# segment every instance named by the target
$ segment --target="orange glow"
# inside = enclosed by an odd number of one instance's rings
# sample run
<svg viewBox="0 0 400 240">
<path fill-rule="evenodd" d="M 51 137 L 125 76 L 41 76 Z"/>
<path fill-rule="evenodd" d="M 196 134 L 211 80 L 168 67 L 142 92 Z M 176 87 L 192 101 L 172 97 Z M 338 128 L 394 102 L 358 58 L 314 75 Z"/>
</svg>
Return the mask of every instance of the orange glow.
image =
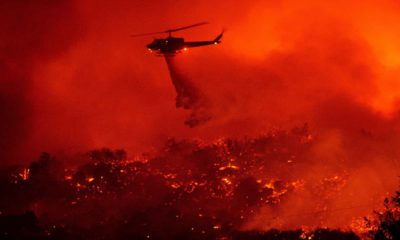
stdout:
<svg viewBox="0 0 400 240">
<path fill-rule="evenodd" d="M 299 228 L 304 223 L 325 225 L 331 227 L 348 227 L 351 219 L 368 214 L 385 194 L 397 188 L 400 168 L 400 79 L 400 5 L 398 0 L 333 1 L 307 0 L 281 0 L 277 1 L 237 0 L 228 5 L 222 1 L 182 1 L 179 5 L 167 1 L 128 1 L 115 4 L 109 1 L 82 0 L 49 7 L 45 4 L 13 5 L 0 13 L 1 22 L 7 30 L 2 38 L 0 55 L 2 76 L 0 86 L 0 133 L 0 156 L 4 165 L 24 164 L 36 157 L 36 153 L 44 151 L 59 154 L 68 167 L 82 163 L 71 156 L 104 146 L 125 149 L 144 164 L 151 164 L 150 156 L 159 149 L 172 149 L 171 159 L 178 162 L 195 152 L 195 159 L 202 159 L 201 164 L 183 163 L 189 177 L 215 159 L 221 160 L 214 165 L 217 171 L 215 188 L 224 193 L 213 192 L 215 198 L 231 198 L 240 203 L 246 199 L 246 192 L 234 191 L 240 182 L 236 175 L 252 178 L 247 183 L 263 193 L 262 204 L 282 204 L 278 210 L 268 206 L 260 209 L 244 224 L 243 229 L 266 229 L 272 227 Z M 187 49 L 170 59 L 172 64 L 168 65 L 163 57 L 152 56 L 145 47 L 153 41 L 153 37 L 130 38 L 133 33 L 160 31 L 197 22 L 210 19 L 210 24 L 186 31 L 173 32 L 173 37 L 181 37 L 188 41 L 213 41 L 222 28 L 228 28 L 218 47 L 209 46 Z M 193 193 L 210 182 L 203 179 L 183 179 L 176 171 L 178 164 L 174 170 L 158 176 L 165 184 L 160 191 Z M 64 173 L 59 177 L 78 190 L 105 194 L 105 179 L 90 172 L 83 176 Z M 35 170 L 27 168 L 13 175 L 13 182 L 36 181 Z M 369 207 L 351 209 L 339 214 L 328 211 L 364 201 Z M 305 209 L 315 209 L 325 213 L 300 218 L 286 217 L 300 214 Z M 122 177 L 129 177 L 130 171 L 115 163 L 110 164 Z M 179 144 L 171 140 L 195 139 L 196 144 L 190 143 L 175 149 Z M 182 100 L 191 103 L 178 108 L 177 91 L 185 94 Z M 68 203 L 75 205 L 81 201 L 68 199 Z M 281 131 L 296 136 L 287 140 L 287 136 Z M 155 38 L 165 38 L 168 34 L 159 34 Z M 255 168 L 254 161 L 264 162 Z M 237 143 L 225 139 L 239 139 Z M 250 152 L 251 158 L 243 159 Z"/>
<path fill-rule="evenodd" d="M 221 229 L 221 225 L 217 225 L 213 226 L 213 229 L 217 230 Z"/>
<path fill-rule="evenodd" d="M 86 178 L 86 181 L 90 183 L 94 181 L 95 179 L 92 177 L 88 177 L 90 178 Z"/>
<path fill-rule="evenodd" d="M 173 183 L 172 185 L 171 183 L 171 187 L 175 189 L 179 188 L 181 186 L 177 183 Z"/>
<path fill-rule="evenodd" d="M 221 180 L 225 183 L 229 185 L 233 183 L 227 178 L 222 178 Z"/>
<path fill-rule="evenodd" d="M 29 168 L 25 168 L 20 174 L 19 172 L 19 175 L 23 181 L 25 181 L 29 179 L 30 175 L 30 170 Z"/>
<path fill-rule="evenodd" d="M 228 169 L 238 170 L 240 168 L 238 166 L 234 165 L 233 166 L 230 162 L 227 166 L 223 166 L 218 169 L 221 171 Z"/>
</svg>

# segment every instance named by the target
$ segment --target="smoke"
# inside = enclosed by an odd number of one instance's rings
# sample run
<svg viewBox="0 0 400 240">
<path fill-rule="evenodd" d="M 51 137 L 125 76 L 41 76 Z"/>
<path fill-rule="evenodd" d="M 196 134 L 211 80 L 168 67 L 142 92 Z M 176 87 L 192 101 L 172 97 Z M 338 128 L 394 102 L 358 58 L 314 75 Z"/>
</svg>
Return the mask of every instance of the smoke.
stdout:
<svg viewBox="0 0 400 240">
<path fill-rule="evenodd" d="M 327 200 L 332 209 L 358 205 L 364 201 L 369 206 L 379 202 L 381 197 L 394 190 L 397 185 L 400 134 L 398 113 L 400 56 L 398 23 L 400 9 L 397 1 L 365 1 L 361 3 L 338 1 L 330 3 L 318 1 L 236 1 L 228 6 L 214 1 L 163 1 L 151 2 L 67 1 L 1 1 L 1 24 L 7 30 L 1 32 L 0 70 L 2 74 L 0 93 L 0 142 L 2 163 L 14 161 L 27 162 L 43 150 L 66 155 L 97 147 L 124 148 L 134 155 L 162 145 L 169 137 L 199 139 L 206 142 L 225 137 L 253 137 L 277 128 L 288 129 L 308 123 L 315 142 L 312 150 L 305 155 L 306 164 L 291 175 L 312 183 L 321 182 L 326 178 L 346 182 L 340 194 Z M 188 40 L 211 40 L 224 26 L 228 29 L 220 45 L 194 49 L 180 56 L 166 60 L 146 55 L 144 46 L 152 39 L 131 39 L 128 34 L 160 30 L 197 22 L 208 19 L 212 24 L 177 34 Z M 292 208 L 284 206 L 278 216 L 300 215 L 302 209 L 314 209 L 315 203 L 314 185 L 310 184 L 303 195 L 295 196 L 287 201 Z M 374 207 L 360 208 L 345 212 L 347 217 L 326 216 L 326 225 L 340 226 L 348 223 L 348 219 L 368 213 Z M 273 210 L 266 208 L 248 224 L 248 228 L 268 228 L 277 222 L 263 224 Z M 300 219 L 289 217 L 282 226 L 290 227 L 312 222 L 312 217 Z M 174 106 L 190 110 L 189 118 Z"/>
<path fill-rule="evenodd" d="M 56 151 L 85 149 L 98 146 L 125 147 L 137 152 L 162 143 L 170 136 L 199 138 L 211 140 L 223 136 L 253 136 L 277 126 L 290 127 L 309 122 L 310 126 L 319 127 L 322 116 L 318 115 L 323 102 L 344 96 L 351 102 L 388 117 L 396 113 L 396 76 L 395 45 L 386 43 L 396 42 L 392 25 L 386 24 L 395 18 L 396 9 L 389 0 L 376 8 L 372 1 L 360 6 L 349 3 L 346 9 L 360 8 L 361 14 L 353 11 L 336 12 L 346 3 L 340 2 L 333 6 L 316 2 L 302 3 L 290 1 L 273 1 L 268 3 L 239 1 L 228 9 L 224 4 L 213 3 L 212 11 L 207 2 L 184 3 L 173 9 L 167 2 L 149 3 L 120 3 L 116 4 L 100 3 L 93 7 L 90 2 L 49 4 L 44 1 L 39 4 L 26 4 L 12 8 L 10 3 L 4 8 L 3 21 L 11 30 L 4 36 L 9 54 L 3 56 L 4 62 L 14 63 L 14 67 L 3 64 L 4 78 L 18 78 L 20 84 L 2 85 L 15 99 L 15 110 L 5 114 L 13 126 L 3 130 L 6 136 L 27 134 L 25 144 L 38 152 L 44 149 Z M 191 82 L 189 88 L 192 104 L 194 118 L 206 123 L 192 130 L 181 125 L 188 117 L 174 109 L 174 89 L 171 85 L 164 62 L 145 53 L 143 47 L 150 39 L 129 39 L 129 33 L 172 27 L 198 21 L 200 19 L 209 19 L 213 24 L 179 33 L 188 40 L 211 40 L 224 25 L 228 30 L 221 45 L 192 49 L 184 56 L 176 56 L 180 63 L 173 66 L 184 70 L 184 78 Z M 195 7 L 196 11 L 190 17 L 179 14 Z M 370 24 L 388 27 L 368 29 Z M 351 121 L 351 116 L 344 116 L 341 122 Z M 13 113 L 27 114 L 12 118 Z M 57 10 L 45 10 L 58 5 Z M 6 132 L 15 128 L 14 135 Z M 14 140 L 3 140 L 11 145 Z M 388 17 L 380 18 L 384 11 Z M 180 100 L 183 93 L 177 93 Z M 23 19 L 15 19 L 21 15 Z"/>
<path fill-rule="evenodd" d="M 32 150 L 26 144 L 31 134 L 33 123 L 33 117 L 39 113 L 33 111 L 32 102 L 36 100 L 32 97 L 33 79 L 32 75 L 37 65 L 45 63 L 56 58 L 74 42 L 79 35 L 79 28 L 77 24 L 77 17 L 73 1 L 5 1 L 0 2 L 0 25 L 2 30 L 0 34 L 0 68 L 1 76 L 0 99 L 0 113 L 1 117 L 0 124 L 0 157 L 2 163 L 10 163 L 25 155 L 19 153 Z"/>
<path fill-rule="evenodd" d="M 179 71 L 175 56 L 165 55 L 164 57 L 166 61 L 173 85 L 174 85 L 177 94 L 176 99 L 176 107 L 178 108 L 191 109 L 192 111 L 189 118 L 184 123 L 190 127 L 194 127 L 204 123 L 208 121 L 210 117 L 207 112 L 207 101 L 205 98 L 192 82 L 185 77 L 182 68 Z"/>
</svg>

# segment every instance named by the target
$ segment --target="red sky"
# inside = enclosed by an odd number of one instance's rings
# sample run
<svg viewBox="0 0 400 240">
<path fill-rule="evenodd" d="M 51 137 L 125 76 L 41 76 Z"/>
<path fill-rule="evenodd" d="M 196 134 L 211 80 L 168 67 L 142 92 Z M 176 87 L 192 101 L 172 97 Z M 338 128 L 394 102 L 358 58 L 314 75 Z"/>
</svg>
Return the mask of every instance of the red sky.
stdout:
<svg viewBox="0 0 400 240">
<path fill-rule="evenodd" d="M 360 3 L 348 1 L 337 1 L 330 3 L 318 1 L 237 1 L 228 3 L 211 1 L 42 1 L 5 1 L 1 3 L 1 25 L 6 31 L 1 32 L 1 100 L 1 145 L 6 155 L 13 159 L 24 151 L 26 159 L 41 151 L 60 152 L 74 152 L 102 146 L 127 148 L 129 152 L 137 153 L 156 147 L 169 137 L 213 139 L 226 136 L 256 135 L 267 131 L 272 127 L 289 128 L 307 122 L 317 133 L 338 131 L 344 136 L 358 137 L 361 128 L 379 135 L 397 134 L 397 100 L 400 93 L 397 77 L 400 73 L 400 53 L 398 24 L 400 7 L 397 1 L 364 1 Z M 153 31 L 195 23 L 206 20 L 211 24 L 175 34 L 191 40 L 205 40 L 214 38 L 223 28 L 227 30 L 221 45 L 194 49 L 177 57 L 179 67 L 193 83 L 198 86 L 210 102 L 209 111 L 213 119 L 202 126 L 192 129 L 182 124 L 191 112 L 175 108 L 175 94 L 164 59 L 147 54 L 145 47 L 152 37 L 130 38 L 129 34 Z"/>
<path fill-rule="evenodd" d="M 342 160 L 352 174 L 346 190 L 352 201 L 371 200 L 398 187 L 399 129 L 398 100 L 400 96 L 400 24 L 400 1 L 301 1 L 297 0 L 245 1 L 131 1 L 83 1 L 51 0 L 25 1 L 3 0 L 0 4 L 0 38 L 0 155 L 2 163 L 29 162 L 42 151 L 69 155 L 100 147 L 123 148 L 133 154 L 156 148 L 170 137 L 183 138 L 199 138 L 208 141 L 222 137 L 254 136 L 267 132 L 272 128 L 288 129 L 308 123 L 317 143 L 311 157 L 310 168 L 305 170 L 305 177 L 311 179 L 333 172 L 331 167 Z M 194 49 L 176 58 L 177 67 L 202 93 L 209 103 L 204 111 L 212 117 L 210 121 L 193 129 L 182 124 L 191 112 L 175 108 L 175 92 L 164 59 L 149 54 L 144 47 L 152 37 L 130 38 L 130 34 L 167 29 L 204 21 L 211 24 L 175 34 L 190 40 L 211 40 L 225 27 L 226 32 L 221 45 Z M 259 227 L 256 222 L 250 227 Z"/>
</svg>

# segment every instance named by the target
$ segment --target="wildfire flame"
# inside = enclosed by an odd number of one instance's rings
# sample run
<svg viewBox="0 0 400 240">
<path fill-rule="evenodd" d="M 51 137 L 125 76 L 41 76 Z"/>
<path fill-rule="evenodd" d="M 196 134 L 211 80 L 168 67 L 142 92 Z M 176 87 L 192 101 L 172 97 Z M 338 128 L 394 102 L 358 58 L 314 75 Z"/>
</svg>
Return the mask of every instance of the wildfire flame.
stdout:
<svg viewBox="0 0 400 240">
<path fill-rule="evenodd" d="M 28 180 L 30 176 L 30 169 L 28 168 L 24 168 L 22 172 L 18 174 L 20 178 L 24 181 Z"/>
</svg>

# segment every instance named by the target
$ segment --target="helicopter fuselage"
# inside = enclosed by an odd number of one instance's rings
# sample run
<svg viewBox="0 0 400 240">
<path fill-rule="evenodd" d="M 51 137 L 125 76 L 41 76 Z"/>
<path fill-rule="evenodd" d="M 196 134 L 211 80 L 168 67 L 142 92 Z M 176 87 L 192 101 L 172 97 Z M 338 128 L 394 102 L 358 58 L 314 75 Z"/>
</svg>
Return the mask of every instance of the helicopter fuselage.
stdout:
<svg viewBox="0 0 400 240">
<path fill-rule="evenodd" d="M 154 51 L 161 54 L 173 54 L 177 53 L 181 51 L 185 48 L 184 39 L 185 38 L 177 38 L 173 37 L 169 37 L 164 39 L 156 39 L 151 43 L 147 45 L 147 47 L 150 51 Z"/>
<path fill-rule="evenodd" d="M 171 34 L 174 32 L 180 31 L 191 28 L 196 27 L 203 25 L 208 24 L 208 22 L 202 22 L 194 24 L 178 28 L 170 29 L 164 31 L 140 34 L 131 35 L 132 37 L 136 37 L 152 35 L 164 33 L 168 33 L 169 34 L 167 38 L 159 38 L 155 39 L 152 43 L 148 44 L 147 47 L 149 51 L 154 52 L 159 55 L 173 55 L 185 51 L 189 48 L 193 47 L 197 47 L 215 44 L 219 44 L 221 39 L 223 35 L 223 30 L 213 41 L 203 41 L 185 42 L 184 38 L 173 37 Z"/>
<path fill-rule="evenodd" d="M 162 39 L 156 39 L 151 43 L 147 45 L 148 50 L 155 53 L 160 54 L 168 55 L 169 54 L 173 55 L 187 50 L 188 48 L 195 47 L 205 46 L 206 45 L 219 44 L 222 37 L 223 33 L 219 34 L 214 40 L 210 41 L 202 41 L 186 42 L 185 43 L 184 38 L 180 38 L 169 36 L 166 38 Z"/>
</svg>

